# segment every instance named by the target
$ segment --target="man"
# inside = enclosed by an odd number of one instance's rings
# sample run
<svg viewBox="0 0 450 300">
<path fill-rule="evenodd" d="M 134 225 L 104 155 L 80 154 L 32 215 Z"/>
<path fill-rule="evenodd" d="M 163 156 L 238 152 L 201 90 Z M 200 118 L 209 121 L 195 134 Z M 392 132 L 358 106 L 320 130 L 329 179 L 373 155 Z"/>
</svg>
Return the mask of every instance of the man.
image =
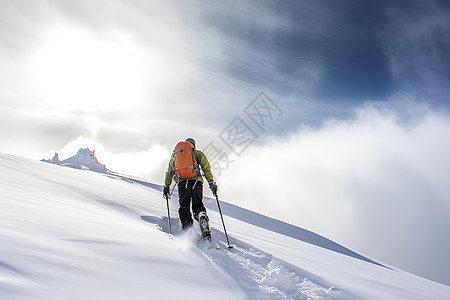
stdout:
<svg viewBox="0 0 450 300">
<path fill-rule="evenodd" d="M 206 209 L 202 201 L 203 199 L 203 180 L 201 170 L 202 170 L 211 190 L 214 195 L 216 195 L 218 188 L 215 182 L 212 174 L 210 165 L 204 153 L 199 150 L 195 149 L 195 140 L 191 138 L 187 138 L 185 143 L 181 142 L 176 146 L 173 154 L 169 162 L 167 171 L 165 175 L 165 184 L 163 192 L 164 199 L 168 199 L 170 195 L 170 187 L 173 176 L 178 186 L 179 201 L 180 207 L 178 211 L 183 230 L 187 230 L 193 225 L 193 221 L 190 207 L 192 206 L 192 210 L 195 219 L 199 222 L 202 233 L 202 238 L 210 239 L 209 219 L 206 213 Z M 177 170 L 175 166 L 177 158 L 177 152 L 187 152 L 191 150 L 193 154 L 192 157 L 194 168 L 193 175 L 188 178 L 184 178 L 178 175 Z M 192 147 L 192 148 L 187 145 L 189 149 L 185 151 L 185 149 L 177 150 L 179 144 L 186 144 L 189 143 Z"/>
</svg>

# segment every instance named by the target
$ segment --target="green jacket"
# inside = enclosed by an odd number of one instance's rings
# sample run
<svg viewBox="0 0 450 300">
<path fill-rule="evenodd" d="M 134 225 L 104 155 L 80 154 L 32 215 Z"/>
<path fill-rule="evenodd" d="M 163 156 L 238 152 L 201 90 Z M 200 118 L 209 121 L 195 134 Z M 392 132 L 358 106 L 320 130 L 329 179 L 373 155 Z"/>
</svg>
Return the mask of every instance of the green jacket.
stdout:
<svg viewBox="0 0 450 300">
<path fill-rule="evenodd" d="M 194 153 L 196 160 L 197 164 L 199 164 L 204 173 L 205 177 L 208 181 L 214 180 L 213 177 L 210 164 L 205 154 L 199 150 L 198 150 L 194 148 Z M 169 186 L 172 182 L 172 173 L 173 159 L 173 155 L 172 155 L 169 162 L 167 172 L 166 170 L 165 179 L 165 184 Z M 197 177 L 193 178 L 194 179 L 203 182 L 202 176 L 198 175 Z M 188 179 L 183 179 L 179 181 L 181 182 L 186 180 Z"/>
</svg>

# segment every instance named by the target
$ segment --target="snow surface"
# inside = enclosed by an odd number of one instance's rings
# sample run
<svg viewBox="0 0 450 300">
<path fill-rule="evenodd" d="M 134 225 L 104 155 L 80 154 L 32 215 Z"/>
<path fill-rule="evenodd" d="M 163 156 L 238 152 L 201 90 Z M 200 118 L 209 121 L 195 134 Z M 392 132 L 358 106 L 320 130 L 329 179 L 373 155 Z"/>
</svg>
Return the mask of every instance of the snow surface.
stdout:
<svg viewBox="0 0 450 300">
<path fill-rule="evenodd" d="M 233 249 L 228 249 L 215 199 L 205 199 L 210 218 L 213 240 L 222 246 L 219 250 L 195 242 L 199 232 L 181 234 L 176 196 L 169 202 L 173 235 L 168 234 L 167 205 L 161 194 L 161 186 L 111 172 L 98 173 L 82 169 L 65 168 L 55 164 L 47 164 L 0 153 L 0 299 L 244 299 L 450 299 L 450 287 L 424 279 L 366 257 L 314 233 L 223 202 L 221 206 Z"/>
</svg>

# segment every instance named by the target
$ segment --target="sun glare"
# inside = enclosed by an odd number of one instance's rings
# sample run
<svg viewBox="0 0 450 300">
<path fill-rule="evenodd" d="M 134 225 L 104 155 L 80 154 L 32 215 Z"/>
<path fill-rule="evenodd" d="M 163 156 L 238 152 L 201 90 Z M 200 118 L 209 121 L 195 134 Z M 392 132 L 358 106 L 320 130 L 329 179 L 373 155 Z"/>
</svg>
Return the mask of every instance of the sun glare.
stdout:
<svg viewBox="0 0 450 300">
<path fill-rule="evenodd" d="M 37 51 L 32 67 L 32 73 L 39 99 L 43 104 L 59 109 L 77 109 L 89 111 L 98 109 L 105 110 L 124 109 L 138 105 L 142 101 L 145 87 L 145 57 L 139 49 L 124 37 L 119 35 L 101 36 L 96 36 L 85 30 L 64 28 L 56 30 L 48 34 L 43 46 Z"/>
</svg>

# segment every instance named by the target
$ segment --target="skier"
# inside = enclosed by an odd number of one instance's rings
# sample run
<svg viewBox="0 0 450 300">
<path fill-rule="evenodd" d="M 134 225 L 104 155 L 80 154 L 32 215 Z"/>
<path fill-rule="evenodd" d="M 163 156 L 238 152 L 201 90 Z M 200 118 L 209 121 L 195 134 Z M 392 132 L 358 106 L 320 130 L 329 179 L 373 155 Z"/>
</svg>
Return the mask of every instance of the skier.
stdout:
<svg viewBox="0 0 450 300">
<path fill-rule="evenodd" d="M 165 175 L 165 183 L 163 191 L 163 198 L 168 199 L 170 195 L 170 187 L 173 177 L 178 185 L 179 203 L 180 206 L 178 210 L 183 230 L 186 230 L 193 226 L 193 221 L 190 207 L 192 204 L 192 210 L 195 218 L 199 223 L 202 234 L 202 238 L 210 240 L 211 238 L 209 226 L 209 219 L 206 213 L 206 209 L 203 203 L 203 180 L 201 170 L 202 170 L 212 192 L 216 196 L 218 187 L 214 180 L 209 163 L 204 153 L 195 148 L 195 140 L 192 138 L 187 138 L 185 142 L 181 142 L 177 144 L 171 157 L 169 162 L 167 171 Z"/>
</svg>

